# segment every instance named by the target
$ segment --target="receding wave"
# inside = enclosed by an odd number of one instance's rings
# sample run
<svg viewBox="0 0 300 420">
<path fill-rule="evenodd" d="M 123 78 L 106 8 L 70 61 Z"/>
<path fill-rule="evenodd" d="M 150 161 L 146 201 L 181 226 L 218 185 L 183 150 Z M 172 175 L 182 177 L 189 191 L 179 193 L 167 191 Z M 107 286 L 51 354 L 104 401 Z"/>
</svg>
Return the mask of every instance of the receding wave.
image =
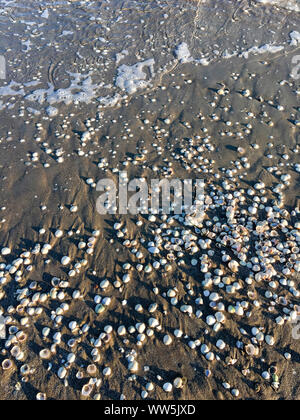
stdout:
<svg viewBox="0 0 300 420">
<path fill-rule="evenodd" d="M 290 10 L 298 12 L 300 12 L 300 1 L 298 0 L 255 0 L 259 3 L 268 4 L 276 6 Z"/>
</svg>

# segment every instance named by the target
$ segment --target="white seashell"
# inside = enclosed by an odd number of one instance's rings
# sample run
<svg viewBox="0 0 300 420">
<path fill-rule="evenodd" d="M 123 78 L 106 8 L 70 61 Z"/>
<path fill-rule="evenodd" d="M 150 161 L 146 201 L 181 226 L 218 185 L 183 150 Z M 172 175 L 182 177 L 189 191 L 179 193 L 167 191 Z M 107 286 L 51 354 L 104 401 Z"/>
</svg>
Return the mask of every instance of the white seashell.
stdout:
<svg viewBox="0 0 300 420">
<path fill-rule="evenodd" d="M 245 346 L 245 350 L 248 355 L 251 356 L 257 356 L 259 353 L 259 349 L 252 344 L 249 344 Z"/>
<path fill-rule="evenodd" d="M 159 254 L 160 250 L 159 252 L 159 248 L 155 247 L 151 247 L 147 249 L 149 250 L 148 251 L 152 254 Z"/>
<path fill-rule="evenodd" d="M 215 346 L 221 350 L 225 349 L 226 345 L 226 343 L 222 340 L 218 340 L 216 344 L 217 345 Z"/>
<path fill-rule="evenodd" d="M 118 335 L 122 336 L 126 334 L 126 327 L 124 326 L 120 326 L 117 331 Z"/>
<path fill-rule="evenodd" d="M 60 367 L 58 371 L 58 376 L 60 379 L 64 379 L 65 378 L 67 374 L 67 370 L 63 367 Z"/>
<path fill-rule="evenodd" d="M 206 322 L 209 326 L 210 326 L 214 325 L 216 322 L 216 318 L 214 316 L 210 315 L 208 317 L 207 315 Z"/>
<path fill-rule="evenodd" d="M 105 289 L 109 287 L 110 283 L 106 278 L 105 280 L 104 280 L 100 283 L 100 287 L 101 289 Z"/>
<path fill-rule="evenodd" d="M 10 352 L 13 357 L 17 359 L 18 359 L 19 355 L 20 357 L 21 351 L 21 350 L 19 346 L 14 346 L 11 350 Z"/>
<path fill-rule="evenodd" d="M 176 291 L 172 289 L 169 289 L 167 293 L 167 296 L 171 298 L 176 296 Z"/>
<path fill-rule="evenodd" d="M 276 322 L 277 324 L 282 326 L 283 324 L 284 326 L 284 319 L 280 316 L 276 318 Z"/>
<path fill-rule="evenodd" d="M 228 264 L 228 265 L 231 270 L 232 271 L 236 273 L 237 271 L 238 273 L 239 267 L 239 263 L 237 261 L 233 260 L 231 260 Z"/>
<path fill-rule="evenodd" d="M 87 397 L 89 397 L 93 390 L 93 385 L 91 384 L 87 384 L 83 386 L 81 392 L 82 396 Z"/>
<path fill-rule="evenodd" d="M 155 303 L 153 303 L 149 306 L 148 310 L 151 314 L 152 313 L 156 311 L 158 307 L 159 306 Z"/>
<path fill-rule="evenodd" d="M 42 333 L 43 337 L 48 337 L 48 336 L 50 333 L 50 329 L 49 327 L 45 327 L 44 329 L 43 327 Z"/>
<path fill-rule="evenodd" d="M 146 389 L 147 391 L 151 391 L 155 388 L 154 387 L 153 383 L 150 382 L 146 384 Z"/>
<path fill-rule="evenodd" d="M 256 336 L 256 340 L 260 342 L 264 341 L 265 336 L 264 335 L 262 332 L 259 332 Z"/>
<path fill-rule="evenodd" d="M 107 367 L 103 369 L 103 375 L 106 376 L 110 376 L 112 373 L 111 368 L 109 367 Z"/>
<path fill-rule="evenodd" d="M 144 399 L 148 397 L 148 392 L 144 390 L 143 390 L 141 394 L 141 397 Z"/>
<path fill-rule="evenodd" d="M 168 346 L 172 344 L 172 339 L 169 335 L 165 335 L 163 339 L 164 344 Z"/>
<path fill-rule="evenodd" d="M 263 379 L 268 380 L 270 380 L 270 376 L 269 372 L 266 371 L 262 373 L 262 375 Z"/>
<path fill-rule="evenodd" d="M 181 312 L 185 313 L 189 313 L 191 314 L 193 313 L 193 309 L 191 305 L 182 305 L 180 308 Z"/>
<path fill-rule="evenodd" d="M 131 372 L 137 372 L 139 368 L 139 366 L 137 362 L 135 361 L 133 361 L 129 363 L 128 368 Z"/>
<path fill-rule="evenodd" d="M 209 348 L 206 344 L 203 344 L 200 349 L 200 350 L 202 354 L 206 354 L 208 353 L 210 349 Z"/>
<path fill-rule="evenodd" d="M 224 314 L 220 312 L 217 312 L 215 315 L 215 317 L 218 323 L 224 323 L 226 320 L 226 318 Z"/>
<path fill-rule="evenodd" d="M 174 387 L 178 389 L 184 388 L 183 387 L 183 382 L 182 378 L 178 377 L 179 378 L 175 378 L 175 380 L 173 382 Z"/>
<path fill-rule="evenodd" d="M 275 344 L 275 340 L 274 337 L 273 337 L 269 335 L 268 334 L 265 338 L 266 343 L 271 346 L 273 346 Z"/>
<path fill-rule="evenodd" d="M 138 343 L 139 345 L 146 340 L 146 335 L 144 334 L 140 334 L 142 333 L 138 334 L 137 339 L 139 343 Z"/>
<path fill-rule="evenodd" d="M 67 357 L 68 364 L 69 363 L 71 364 L 74 363 L 76 359 L 76 355 L 73 353 L 69 353 Z"/>
<path fill-rule="evenodd" d="M 72 295 L 72 298 L 74 299 L 78 299 L 82 296 L 81 295 L 79 290 L 75 290 Z"/>
<path fill-rule="evenodd" d="M 91 133 L 88 131 L 86 131 L 82 133 L 81 137 L 81 141 L 84 142 L 85 142 L 91 139 Z"/>
<path fill-rule="evenodd" d="M 209 361 L 213 361 L 215 358 L 215 356 L 213 352 L 210 352 L 206 354 L 206 359 Z"/>
<path fill-rule="evenodd" d="M 223 326 L 219 323 L 215 323 L 217 324 L 214 324 L 213 329 L 214 332 L 218 332 L 221 328 Z"/>
<path fill-rule="evenodd" d="M 61 263 L 61 264 L 65 266 L 69 264 L 71 260 L 70 257 L 66 256 L 64 256 L 63 258 L 62 256 Z"/>
<path fill-rule="evenodd" d="M 217 302 L 220 298 L 219 294 L 217 293 L 211 293 L 209 297 L 209 300 L 213 302 Z"/>
<path fill-rule="evenodd" d="M 143 323 L 137 323 L 135 327 L 136 327 L 136 329 L 139 333 L 143 333 L 145 331 L 146 327 L 147 326 Z"/>
<path fill-rule="evenodd" d="M 47 398 L 46 394 L 42 393 L 38 393 L 36 396 L 36 400 L 40 401 L 44 401 L 48 399 Z"/>
<path fill-rule="evenodd" d="M 183 332 L 181 330 L 177 329 L 175 330 L 174 331 L 174 336 L 178 338 L 181 338 L 183 334 Z"/>
<path fill-rule="evenodd" d="M 5 256 L 11 254 L 11 249 L 7 247 L 6 247 L 2 249 L 1 252 L 2 256 Z"/>
<path fill-rule="evenodd" d="M 154 318 L 150 318 L 148 321 L 148 324 L 150 328 L 155 328 L 159 326 L 159 322 L 158 320 Z"/>
<path fill-rule="evenodd" d="M 128 274 L 123 275 L 122 280 L 124 284 L 128 283 L 131 279 L 130 274 L 126 273 Z"/>
<path fill-rule="evenodd" d="M 77 322 L 75 321 L 71 321 L 69 324 L 69 328 L 71 331 L 75 331 L 78 327 Z"/>
<path fill-rule="evenodd" d="M 109 297 L 105 297 L 104 299 L 103 297 L 102 304 L 105 306 L 109 306 L 111 302 L 111 298 Z"/>
<path fill-rule="evenodd" d="M 196 347 L 196 343 L 193 341 L 189 341 L 188 344 L 191 349 L 195 349 Z"/>
<path fill-rule="evenodd" d="M 171 383 L 166 383 L 163 385 L 163 389 L 164 391 L 169 393 L 172 392 L 173 387 Z"/>
<path fill-rule="evenodd" d="M 233 389 L 231 392 L 234 397 L 238 397 L 240 393 L 238 389 Z"/>
<path fill-rule="evenodd" d="M 45 360 L 50 359 L 51 355 L 51 354 L 50 350 L 46 349 L 42 349 L 44 350 L 41 350 L 39 354 L 41 359 Z"/>
<path fill-rule="evenodd" d="M 292 357 L 290 353 L 286 352 L 284 355 L 285 359 L 287 360 L 291 360 Z"/>
</svg>

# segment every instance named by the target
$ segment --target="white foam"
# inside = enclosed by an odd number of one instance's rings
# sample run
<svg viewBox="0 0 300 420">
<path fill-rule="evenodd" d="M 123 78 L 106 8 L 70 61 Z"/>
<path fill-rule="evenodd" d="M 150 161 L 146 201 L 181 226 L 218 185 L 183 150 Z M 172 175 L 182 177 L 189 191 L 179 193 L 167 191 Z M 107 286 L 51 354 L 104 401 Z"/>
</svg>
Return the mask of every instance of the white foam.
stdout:
<svg viewBox="0 0 300 420">
<path fill-rule="evenodd" d="M 78 73 L 69 73 L 72 79 L 70 86 L 67 88 L 55 90 L 54 86 L 52 84 L 48 84 L 49 88 L 47 89 L 39 89 L 26 96 L 26 99 L 32 102 L 37 102 L 41 104 L 47 102 L 51 105 L 60 103 L 64 103 L 67 105 L 74 103 L 84 103 L 89 104 L 93 99 L 97 97 L 97 90 L 100 86 L 92 83 L 92 80 L 89 73 L 85 75 Z"/>
<path fill-rule="evenodd" d="M 72 35 L 75 33 L 72 31 L 63 31 L 61 35 L 61 36 L 65 36 Z"/>
<path fill-rule="evenodd" d="M 184 42 L 182 43 L 176 47 L 175 54 L 176 58 L 182 63 L 185 63 L 193 61 L 193 57 L 192 57 L 187 44 Z"/>
<path fill-rule="evenodd" d="M 3 97 L 8 96 L 24 96 L 25 94 L 25 92 L 23 88 L 22 88 L 19 90 L 12 89 L 15 88 L 13 87 L 19 88 L 21 85 L 13 81 L 11 81 L 9 85 L 4 86 L 0 87 L 0 97 L 3 96 Z"/>
<path fill-rule="evenodd" d="M 21 23 L 25 24 L 25 25 L 30 27 L 31 26 L 35 26 L 36 24 L 36 22 L 28 21 L 20 20 Z"/>
<path fill-rule="evenodd" d="M 100 97 L 97 99 L 103 107 L 108 108 L 115 107 L 121 101 L 122 97 L 120 94 L 116 94 L 113 96 L 109 96 L 109 95 L 105 97 Z"/>
<path fill-rule="evenodd" d="M 129 53 L 128 50 L 125 50 L 121 51 L 122 52 L 116 54 L 116 64 L 120 64 L 118 63 L 123 60 Z"/>
<path fill-rule="evenodd" d="M 289 10 L 300 12 L 300 4 L 299 0 L 255 0 L 259 3 L 266 4 L 268 4 L 280 7 L 285 8 Z"/>
<path fill-rule="evenodd" d="M 203 59 L 199 59 L 195 60 L 197 63 L 203 66 L 207 66 L 211 63 L 210 62 L 209 58 L 201 58 Z"/>
<path fill-rule="evenodd" d="M 296 31 L 294 31 L 290 33 L 290 36 L 291 40 L 290 45 L 294 46 L 298 46 L 300 43 L 300 33 Z"/>
<path fill-rule="evenodd" d="M 43 104 L 45 101 L 45 97 L 48 91 L 45 89 L 40 89 L 36 90 L 30 94 L 29 94 L 24 98 L 32 102 L 38 102 L 39 104 Z"/>
<path fill-rule="evenodd" d="M 241 57 L 248 59 L 250 54 L 258 55 L 259 54 L 264 54 L 269 53 L 274 54 L 283 50 L 284 48 L 284 46 L 278 46 L 269 44 L 265 44 L 265 45 L 259 47 L 255 46 L 246 51 L 241 54 Z"/>
<path fill-rule="evenodd" d="M 41 114 L 41 113 L 40 111 L 30 107 L 27 108 L 28 113 L 30 113 L 37 116 Z"/>
<path fill-rule="evenodd" d="M 49 117 L 53 117 L 58 115 L 58 109 L 52 106 L 49 106 L 46 110 L 47 113 Z"/>
<path fill-rule="evenodd" d="M 235 57 L 239 54 L 237 53 L 239 52 L 235 51 L 231 53 L 230 54 L 228 50 L 225 50 L 222 56 L 223 58 L 228 59 Z"/>
<path fill-rule="evenodd" d="M 154 59 L 148 59 L 148 60 L 134 64 L 135 65 L 129 66 L 124 64 L 118 68 L 116 80 L 115 85 L 129 94 L 133 94 L 138 90 L 147 88 L 150 84 L 150 80 L 147 80 L 147 75 L 144 71 L 144 67 L 148 67 L 150 71 L 150 76 L 153 77 L 154 73 L 154 66 L 155 62 Z"/>
<path fill-rule="evenodd" d="M 32 80 L 34 81 L 24 83 L 24 86 L 27 87 L 31 87 L 36 86 L 40 84 L 40 81 L 36 80 Z"/>
</svg>

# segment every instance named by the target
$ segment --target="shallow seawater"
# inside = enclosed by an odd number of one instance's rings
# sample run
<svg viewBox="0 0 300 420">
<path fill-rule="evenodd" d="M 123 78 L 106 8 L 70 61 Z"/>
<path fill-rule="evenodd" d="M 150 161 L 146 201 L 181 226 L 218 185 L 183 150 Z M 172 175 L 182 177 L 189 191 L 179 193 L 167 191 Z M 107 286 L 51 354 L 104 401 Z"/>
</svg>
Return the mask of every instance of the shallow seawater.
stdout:
<svg viewBox="0 0 300 420">
<path fill-rule="evenodd" d="M 299 238 L 298 229 L 300 199 L 299 178 L 300 65 L 299 1 L 149 1 L 0 1 L 0 249 L 10 248 L 0 256 L 0 310 L 7 323 L 26 333 L 27 341 L 20 345 L 23 356 L 16 359 L 10 354 L 18 341 L 15 329 L 1 342 L 0 364 L 7 359 L 12 360 L 13 368 L 0 371 L 1 399 L 35 399 L 42 392 L 50 399 L 83 399 L 82 388 L 91 379 L 86 367 L 94 362 L 97 372 L 90 398 L 131 399 L 299 399 L 299 340 L 292 337 L 293 320 L 299 311 Z M 117 181 L 120 171 L 126 171 L 129 179 L 202 179 L 205 183 L 207 213 L 197 228 L 188 224 L 184 217 L 150 219 L 149 215 L 100 215 L 95 208 L 99 194 L 95 187 L 98 180 L 108 178 Z M 218 307 L 210 305 L 217 291 L 225 307 L 226 318 L 218 331 L 206 322 Z M 242 260 L 244 252 L 248 257 L 236 273 L 229 270 L 224 256 Z M 173 382 L 176 377 L 185 378 L 186 385 L 167 394 L 163 384 Z M 278 367 L 279 388 L 265 374 L 276 363 Z M 244 348 L 251 342 L 259 347 L 259 357 L 248 357 Z M 260 332 L 275 339 L 274 347 L 260 341 Z M 99 360 L 93 352 L 97 339 L 102 340 Z M 51 349 L 50 360 L 41 360 L 40 350 Z M 139 369 L 131 373 L 128 364 L 133 359 L 138 361 Z M 255 276 L 259 270 L 270 277 L 259 282 Z M 104 313 L 95 314 L 95 306 L 106 299 L 102 307 Z M 158 318 L 158 326 L 150 329 L 151 317 Z M 149 382 L 154 383 L 154 390 L 143 395 Z M 173 336 L 170 348 L 166 347 L 165 336 Z M 266 220 L 272 232 L 260 231 Z M 62 265 L 62 258 L 69 255 L 70 265 Z M 238 235 L 246 228 L 248 237 L 244 240 Z M 226 347 L 222 352 L 217 340 L 224 340 Z M 200 350 L 205 343 L 211 349 L 210 353 Z M 70 329 L 71 321 L 77 321 L 78 329 Z M 62 334 L 61 342 L 52 337 L 58 332 Z M 44 327 L 50 328 L 49 336 L 43 336 Z M 118 333 L 120 327 L 126 327 L 126 335 Z M 274 205 L 276 217 L 267 209 Z M 206 267 L 214 280 L 209 283 Z M 123 278 L 128 270 L 131 282 Z M 32 370 L 23 374 L 25 364 Z M 183 336 L 173 334 L 179 328 Z M 253 338 L 252 328 L 259 329 Z M 155 303 L 158 309 L 148 310 Z M 204 374 L 209 367 L 211 376 Z"/>
</svg>

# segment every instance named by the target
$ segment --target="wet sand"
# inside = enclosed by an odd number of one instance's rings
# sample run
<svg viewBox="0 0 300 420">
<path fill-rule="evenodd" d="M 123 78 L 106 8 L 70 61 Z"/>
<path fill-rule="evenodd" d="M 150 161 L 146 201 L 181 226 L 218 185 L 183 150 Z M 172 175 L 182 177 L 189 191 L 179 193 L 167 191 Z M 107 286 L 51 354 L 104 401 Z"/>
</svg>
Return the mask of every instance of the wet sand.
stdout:
<svg viewBox="0 0 300 420">
<path fill-rule="evenodd" d="M 15 326 L 27 335 L 26 343 L 18 344 L 15 331 L 2 341 L 0 362 L 12 360 L 12 369 L 0 370 L 1 400 L 34 399 L 42 392 L 50 399 L 83 399 L 81 388 L 94 376 L 97 380 L 89 398 L 113 399 L 141 399 L 147 383 L 153 383 L 155 388 L 143 397 L 151 399 L 299 399 L 300 343 L 292 335 L 293 324 L 286 319 L 284 325 L 277 325 L 276 319 L 298 308 L 299 275 L 289 261 L 290 274 L 282 274 L 287 262 L 282 251 L 274 264 L 276 289 L 272 289 L 269 279 L 247 285 L 246 279 L 256 272 L 244 265 L 234 274 L 222 259 L 222 250 L 237 260 L 234 248 L 213 241 L 209 249 L 215 251 L 210 261 L 209 272 L 220 269 L 235 282 L 240 282 L 241 288 L 232 294 L 216 284 L 206 289 L 200 260 L 207 251 L 200 248 L 194 254 L 185 243 L 168 270 L 162 265 L 154 270 L 153 263 L 167 257 L 171 251 L 163 246 L 187 228 L 183 220 L 164 221 L 160 215 L 153 223 L 148 215 L 100 216 L 95 206 L 99 193 L 87 183 L 87 179 L 117 178 L 119 171 L 127 170 L 129 179 L 144 177 L 148 180 L 155 178 L 204 179 L 207 197 L 215 187 L 225 200 L 224 206 L 208 209 L 201 227 L 188 227 L 199 239 L 208 238 L 202 228 L 213 229 L 207 222 L 230 224 L 226 212 L 231 200 L 223 184 L 225 178 L 231 186 L 230 193 L 244 189 L 245 204 L 237 203 L 239 224 L 248 224 L 253 197 L 246 192 L 260 181 L 265 184 L 264 192 L 256 190 L 254 196 L 267 198 L 259 204 L 281 207 L 280 220 L 288 223 L 276 225 L 281 243 L 289 242 L 299 218 L 299 124 L 299 81 L 292 78 L 292 58 L 299 53 L 299 47 L 291 45 L 290 33 L 299 27 L 299 14 L 265 5 L 245 4 L 238 8 L 230 2 L 197 3 L 169 2 L 138 3 L 63 2 L 35 10 L 31 2 L 21 3 L 13 11 L 8 1 L 1 14 L 1 53 L 7 58 L 7 81 L 0 81 L 1 110 L 0 175 L 0 248 L 9 247 L 12 254 L 1 256 L 2 278 L 0 305 L 8 327 Z M 122 91 L 115 83 L 123 63 L 128 66 L 154 58 L 154 74 L 147 65 L 144 69 L 146 86 L 133 85 L 135 92 Z M 226 320 L 218 332 L 207 324 L 207 316 L 217 313 L 210 305 L 206 290 L 219 293 L 225 306 Z M 252 327 L 276 339 L 273 346 L 257 341 L 259 355 L 248 356 L 244 346 L 253 341 Z M 103 313 L 95 314 L 95 296 L 110 297 L 111 303 Z M 260 254 L 255 245 L 255 228 L 249 229 L 250 247 L 247 251 L 247 261 Z M 278 367 L 279 388 L 272 386 L 273 380 L 262 377 L 275 363 Z M 242 317 L 228 312 L 228 307 L 246 301 L 250 304 Z M 184 377 L 184 387 L 165 392 L 162 385 Z M 157 256 L 149 252 L 149 243 L 158 237 L 164 238 Z M 183 43 L 187 44 L 190 56 L 180 61 L 175 50 Z M 96 238 L 90 255 L 77 247 L 80 242 L 88 243 L 91 236 Z M 264 45 L 283 46 L 277 53 L 250 51 Z M 95 362 L 90 353 L 103 332 L 99 359 Z M 48 254 L 32 253 L 37 244 L 51 244 Z M 214 354 L 214 360 L 209 362 L 200 349 L 205 343 Z M 24 354 L 22 360 L 15 360 L 10 351 L 17 344 Z M 158 320 L 159 328 L 153 328 L 153 336 L 147 335 L 151 316 Z M 9 273 L 12 263 L 22 255 L 19 272 Z M 124 283 L 124 263 L 130 263 L 130 283 Z M 52 286 L 53 276 L 68 282 L 65 288 Z M 41 360 L 40 350 L 52 348 L 50 360 Z M 131 355 L 138 363 L 138 371 L 130 372 L 128 368 Z M 260 208 L 254 223 L 268 219 L 265 210 Z M 168 292 L 176 288 L 178 303 L 172 306 Z M 69 305 L 61 320 L 55 319 L 63 302 Z M 137 269 L 138 264 L 153 265 L 150 274 Z M 60 330 L 62 341 L 53 347 L 53 335 Z M 9 96 L 3 89 L 12 79 L 15 83 Z M 72 263 L 63 267 L 60 259 L 68 254 Z M 85 370 L 94 362 L 97 372 L 90 376 Z M 191 305 L 193 314 L 182 313 L 182 305 Z M 227 343 L 224 351 L 215 347 L 218 339 Z M 72 332 L 68 325 L 75 320 L 80 328 Z M 69 276 L 76 263 L 81 265 L 73 278 Z M 166 334 L 173 338 L 169 347 L 163 343 Z M 64 365 L 67 373 L 60 379 L 57 372 Z M 121 336 L 117 332 L 120 326 L 126 326 L 126 334 Z M 67 363 L 69 353 L 76 354 L 75 362 Z M 72 91 L 76 73 L 83 75 Z M 153 314 L 148 308 L 153 302 L 159 305 Z M 45 326 L 52 330 L 47 338 L 42 336 Z M 181 338 L 173 336 L 176 328 L 184 332 Z M 92 137 L 83 143 L 83 133 L 88 131 Z M 23 365 L 28 365 L 31 373 L 21 374 Z M 274 189 L 281 183 L 285 184 L 280 195 Z M 54 236 L 58 228 L 63 231 L 62 239 Z M 74 348 L 67 345 L 72 336 L 76 341 Z M 280 177 L 286 174 L 291 175 L 286 184 Z M 140 334 L 145 334 L 143 344 L 137 344 Z M 100 288 L 104 278 L 109 281 L 108 287 Z M 112 371 L 109 377 L 103 373 L 108 366 Z M 288 300 L 286 307 L 280 303 L 280 297 Z M 264 247 L 267 239 L 262 236 L 258 238 Z M 72 204 L 79 208 L 74 214 L 70 211 Z M 46 301 L 38 300 L 42 293 L 48 297 Z M 60 300 L 55 290 L 65 292 Z M 37 315 L 31 308 L 43 308 Z M 78 290 L 80 296 L 77 300 L 72 294 Z M 144 308 L 141 312 L 136 310 L 138 303 Z M 144 254 L 138 258 L 134 248 Z M 202 297 L 203 303 L 197 304 L 196 299 Z M 65 88 L 61 96 L 54 94 Z M 251 290 L 256 298 L 248 298 Z M 87 324 L 90 331 L 81 330 Z"/>
</svg>

